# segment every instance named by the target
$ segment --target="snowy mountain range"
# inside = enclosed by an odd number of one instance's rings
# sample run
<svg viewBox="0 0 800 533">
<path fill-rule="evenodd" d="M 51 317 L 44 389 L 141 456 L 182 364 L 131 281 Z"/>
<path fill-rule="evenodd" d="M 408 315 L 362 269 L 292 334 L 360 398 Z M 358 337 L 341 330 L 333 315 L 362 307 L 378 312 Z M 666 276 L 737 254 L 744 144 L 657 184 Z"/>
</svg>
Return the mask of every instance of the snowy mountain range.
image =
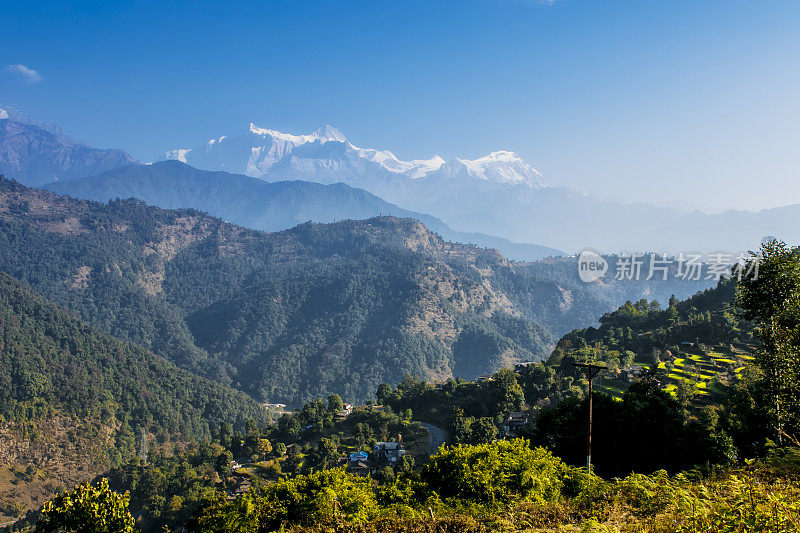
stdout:
<svg viewBox="0 0 800 533">
<path fill-rule="evenodd" d="M 335 127 L 327 125 L 309 134 L 295 135 L 259 127 L 251 123 L 248 131 L 242 134 L 216 138 L 197 148 L 172 150 L 167 153 L 167 159 L 175 159 L 202 169 L 224 170 L 272 181 L 278 179 L 314 177 L 314 181 L 329 182 L 346 180 L 352 185 L 351 181 L 394 182 L 442 179 L 472 181 L 504 185 L 525 185 L 532 188 L 543 187 L 540 173 L 513 152 L 499 151 L 475 160 L 455 159 L 448 161 L 437 155 L 429 159 L 405 161 L 398 159 L 391 151 L 356 147 Z"/>
</svg>

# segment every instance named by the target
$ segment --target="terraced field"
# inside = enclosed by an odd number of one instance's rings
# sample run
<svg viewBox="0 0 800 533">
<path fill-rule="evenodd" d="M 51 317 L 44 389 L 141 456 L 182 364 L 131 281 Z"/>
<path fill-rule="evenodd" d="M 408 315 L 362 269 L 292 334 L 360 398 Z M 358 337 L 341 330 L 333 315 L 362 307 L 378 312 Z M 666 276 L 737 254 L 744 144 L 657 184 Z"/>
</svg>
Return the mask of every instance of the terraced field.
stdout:
<svg viewBox="0 0 800 533">
<path fill-rule="evenodd" d="M 708 403 L 717 395 L 722 393 L 725 387 L 748 363 L 753 361 L 754 346 L 741 345 L 735 346 L 719 346 L 709 349 L 694 345 L 685 345 L 672 361 L 661 361 L 658 365 L 658 375 L 664 389 L 673 396 L 677 394 L 679 382 L 687 382 L 695 387 L 696 399 L 698 403 Z M 629 384 L 623 373 L 605 374 L 596 384 L 597 389 L 620 401 Z M 653 365 L 636 361 L 634 365 L 642 368 L 642 371 L 649 371 Z"/>
</svg>

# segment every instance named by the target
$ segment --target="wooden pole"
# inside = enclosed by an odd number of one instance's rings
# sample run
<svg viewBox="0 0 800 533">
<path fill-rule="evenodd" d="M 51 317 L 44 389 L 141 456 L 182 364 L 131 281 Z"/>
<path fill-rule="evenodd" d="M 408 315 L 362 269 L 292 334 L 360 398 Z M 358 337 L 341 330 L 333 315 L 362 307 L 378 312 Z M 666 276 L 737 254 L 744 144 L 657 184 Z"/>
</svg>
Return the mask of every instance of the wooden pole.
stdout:
<svg viewBox="0 0 800 533">
<path fill-rule="evenodd" d="M 599 373 L 601 371 L 606 368 L 605 366 L 582 363 L 573 363 L 574 366 L 582 369 L 589 382 L 588 401 L 588 423 L 587 446 L 587 470 L 591 473 L 592 445 L 593 410 L 593 380 Z"/>
<path fill-rule="evenodd" d="M 590 376 L 589 381 L 589 400 L 588 431 L 587 454 L 587 470 L 591 472 L 592 441 L 592 432 L 593 410 L 593 380 Z"/>
</svg>

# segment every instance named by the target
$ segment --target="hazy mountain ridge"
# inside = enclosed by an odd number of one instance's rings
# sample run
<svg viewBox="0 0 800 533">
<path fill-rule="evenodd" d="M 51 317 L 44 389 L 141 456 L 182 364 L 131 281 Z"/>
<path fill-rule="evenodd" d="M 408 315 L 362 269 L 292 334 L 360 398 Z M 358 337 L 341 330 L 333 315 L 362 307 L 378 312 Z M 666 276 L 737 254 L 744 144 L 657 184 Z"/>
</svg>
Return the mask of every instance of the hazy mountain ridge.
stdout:
<svg viewBox="0 0 800 533">
<path fill-rule="evenodd" d="M 66 135 L 60 127 L 38 121 L 34 121 L 22 113 L 11 108 L 0 108 L 0 173 L 30 186 L 36 186 L 60 180 L 68 180 L 90 176 L 110 169 L 128 165 L 134 162 L 133 158 L 122 150 L 112 149 L 95 149 L 79 143 Z"/>
<path fill-rule="evenodd" d="M 273 235 L 240 228 L 192 210 L 166 211 L 131 201 L 102 204 L 65 198 L 4 180 L 0 197 L 0 240 L 6 250 L 0 266 L 100 326 L 149 347 L 185 367 L 234 384 L 259 398 L 294 402 L 336 391 L 352 399 L 365 399 L 382 380 L 399 381 L 405 373 L 438 377 L 453 376 L 454 362 L 468 356 L 469 346 L 453 347 L 462 331 L 496 340 L 495 353 L 485 352 L 481 359 L 458 367 L 470 377 L 515 360 L 543 357 L 552 338 L 539 326 L 519 316 L 504 294 L 494 289 L 472 264 L 501 260 L 497 252 L 446 243 L 415 221 L 390 218 L 325 225 L 307 224 Z M 457 259 L 461 266 L 453 268 L 441 258 Z"/>
<path fill-rule="evenodd" d="M 108 171 L 93 177 L 45 185 L 45 189 L 74 197 L 104 202 L 111 199 L 134 197 L 166 209 L 183 208 L 196 208 L 233 223 L 255 229 L 270 231 L 279 231 L 307 221 L 327 223 L 347 219 L 364 219 L 382 215 L 389 215 L 420 220 L 447 240 L 499 249 L 506 256 L 518 260 L 531 261 L 562 254 L 559 250 L 525 243 L 516 243 L 489 235 L 454 231 L 440 220 L 432 216 L 405 210 L 365 191 L 340 183 L 326 185 L 303 181 L 266 182 L 255 178 L 223 172 L 202 171 L 177 161 L 165 161 L 148 165 L 134 165 Z"/>
</svg>

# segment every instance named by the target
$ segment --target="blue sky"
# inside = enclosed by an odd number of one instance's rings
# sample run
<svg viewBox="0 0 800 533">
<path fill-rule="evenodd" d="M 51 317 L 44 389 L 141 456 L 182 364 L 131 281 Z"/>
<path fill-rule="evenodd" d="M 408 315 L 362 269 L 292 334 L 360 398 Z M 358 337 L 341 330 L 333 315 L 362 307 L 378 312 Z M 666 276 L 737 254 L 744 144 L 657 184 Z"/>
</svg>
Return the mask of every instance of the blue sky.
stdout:
<svg viewBox="0 0 800 533">
<path fill-rule="evenodd" d="M 800 202 L 800 1 L 677 0 L 671 1 L 563 0 L 466 0 L 450 2 L 315 1 L 203 2 L 46 2 L 5 0 L 0 6 L 4 41 L 0 49 L 0 102 L 65 127 L 72 135 L 92 145 L 123 148 L 139 159 L 154 160 L 168 148 L 196 146 L 209 138 L 244 130 L 250 122 L 293 133 L 308 132 L 326 123 L 334 124 L 356 145 L 392 149 L 400 158 L 477 157 L 498 149 L 515 150 L 542 172 L 548 184 L 577 186 L 599 195 L 627 200 L 755 209 Z"/>
</svg>

